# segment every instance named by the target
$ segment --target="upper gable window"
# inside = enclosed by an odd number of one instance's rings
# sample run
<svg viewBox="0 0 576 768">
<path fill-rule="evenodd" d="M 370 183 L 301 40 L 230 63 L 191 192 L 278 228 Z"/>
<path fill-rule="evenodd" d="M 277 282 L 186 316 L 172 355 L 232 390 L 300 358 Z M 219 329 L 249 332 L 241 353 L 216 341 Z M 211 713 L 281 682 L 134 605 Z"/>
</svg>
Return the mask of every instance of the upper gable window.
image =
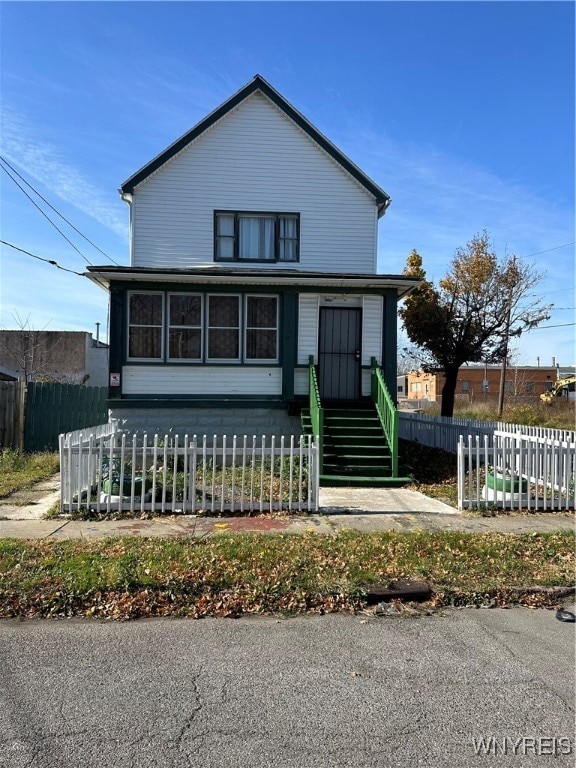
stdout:
<svg viewBox="0 0 576 768">
<path fill-rule="evenodd" d="M 219 211 L 215 213 L 215 261 L 270 262 L 297 262 L 299 258 L 299 214 L 289 213 L 265 213 Z"/>
</svg>

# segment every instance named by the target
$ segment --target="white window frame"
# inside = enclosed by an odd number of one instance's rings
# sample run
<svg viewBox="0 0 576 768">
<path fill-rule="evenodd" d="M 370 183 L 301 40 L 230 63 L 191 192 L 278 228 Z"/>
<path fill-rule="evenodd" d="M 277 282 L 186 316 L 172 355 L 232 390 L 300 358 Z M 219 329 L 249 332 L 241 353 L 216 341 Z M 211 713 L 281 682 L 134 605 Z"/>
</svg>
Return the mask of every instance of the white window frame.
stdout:
<svg viewBox="0 0 576 768">
<path fill-rule="evenodd" d="M 134 289 L 136 290 L 129 290 L 127 294 L 127 316 L 126 339 L 126 358 L 128 361 L 141 362 L 147 362 L 151 364 L 163 363 L 165 360 L 165 322 L 166 300 L 164 291 L 151 291 Z M 135 325 L 130 322 L 130 312 L 131 296 L 140 294 L 147 295 L 160 295 L 162 304 L 160 325 Z M 130 356 L 130 329 L 133 327 L 160 328 L 160 357 L 136 357 Z"/>
<path fill-rule="evenodd" d="M 206 300 L 205 304 L 206 308 L 204 317 L 206 333 L 205 334 L 205 361 L 212 363 L 232 363 L 237 364 L 243 362 L 242 351 L 242 344 L 243 336 L 242 332 L 243 322 L 243 308 L 242 295 L 233 293 L 206 293 Z M 209 323 L 210 300 L 212 297 L 219 298 L 238 298 L 238 325 L 237 329 L 238 335 L 238 357 L 234 358 L 214 358 L 209 356 L 210 334 L 211 327 Z"/>
<path fill-rule="evenodd" d="M 200 292 L 187 292 L 169 291 L 167 294 L 165 319 L 166 318 L 165 328 L 166 346 L 166 362 L 183 363 L 203 362 L 204 357 L 204 329 L 205 325 L 204 320 L 204 294 Z M 170 301 L 172 296 L 182 297 L 183 296 L 189 297 L 196 296 L 200 298 L 200 326 L 186 325 L 187 326 L 173 325 L 170 322 Z M 193 330 L 200 329 L 200 352 L 199 356 L 194 358 L 188 357 L 184 358 L 180 357 L 170 357 L 170 332 L 172 329 Z"/>
<path fill-rule="evenodd" d="M 243 311 L 243 318 L 241 318 L 243 333 L 243 349 L 242 362 L 248 365 L 279 363 L 279 348 L 280 344 L 279 333 L 279 322 L 280 298 L 278 294 L 265 294 L 256 293 L 252 294 L 244 294 Z M 247 333 L 249 329 L 247 320 L 248 316 L 248 312 L 247 307 L 249 298 L 274 298 L 276 301 L 276 316 L 274 328 L 256 328 L 250 327 L 250 330 L 274 330 L 276 334 L 276 356 L 273 358 L 248 358 L 246 353 L 247 347 Z"/>
</svg>

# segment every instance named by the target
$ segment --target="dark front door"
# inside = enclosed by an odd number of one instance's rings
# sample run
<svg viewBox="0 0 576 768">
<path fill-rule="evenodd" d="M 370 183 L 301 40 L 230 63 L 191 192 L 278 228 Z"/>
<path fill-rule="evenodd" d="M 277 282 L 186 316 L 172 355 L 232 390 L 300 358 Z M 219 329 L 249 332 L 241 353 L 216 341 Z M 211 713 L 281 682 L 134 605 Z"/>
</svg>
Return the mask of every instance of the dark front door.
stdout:
<svg viewBox="0 0 576 768">
<path fill-rule="evenodd" d="M 329 400 L 355 400 L 360 398 L 361 368 L 361 308 L 321 308 L 320 313 L 319 346 L 319 386 L 321 398 Z"/>
</svg>

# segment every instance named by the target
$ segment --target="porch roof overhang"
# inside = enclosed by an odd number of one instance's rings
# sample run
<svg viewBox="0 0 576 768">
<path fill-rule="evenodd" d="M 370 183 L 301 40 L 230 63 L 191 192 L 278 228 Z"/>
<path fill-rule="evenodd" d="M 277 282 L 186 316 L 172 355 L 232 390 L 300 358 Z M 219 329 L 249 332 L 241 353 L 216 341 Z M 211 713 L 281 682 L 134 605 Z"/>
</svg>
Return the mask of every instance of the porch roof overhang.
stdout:
<svg viewBox="0 0 576 768">
<path fill-rule="evenodd" d="M 289 286 L 309 290 L 313 288 L 328 290 L 360 292 L 364 290 L 380 290 L 391 289 L 395 291 L 398 300 L 405 297 L 420 285 L 421 281 L 417 278 L 401 275 L 311 272 L 292 269 L 264 269 L 215 267 L 183 269 L 132 267 L 91 266 L 85 275 L 107 291 L 113 282 L 151 283 L 156 285 L 164 283 L 175 283 L 211 286 L 264 286 L 285 288 Z"/>
</svg>

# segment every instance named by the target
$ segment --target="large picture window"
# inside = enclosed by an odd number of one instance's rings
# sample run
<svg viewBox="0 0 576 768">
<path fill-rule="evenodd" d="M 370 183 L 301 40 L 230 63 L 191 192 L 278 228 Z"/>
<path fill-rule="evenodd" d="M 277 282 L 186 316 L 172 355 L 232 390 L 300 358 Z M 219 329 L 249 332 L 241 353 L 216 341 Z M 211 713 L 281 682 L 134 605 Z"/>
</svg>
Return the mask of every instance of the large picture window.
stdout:
<svg viewBox="0 0 576 768">
<path fill-rule="evenodd" d="M 163 305 L 164 297 L 162 293 L 145 293 L 131 292 L 129 298 L 128 315 L 129 319 L 128 336 L 128 356 L 133 359 L 162 359 L 163 355 L 162 333 L 163 325 Z"/>
<path fill-rule="evenodd" d="M 128 340 L 127 359 L 139 362 L 196 363 L 275 363 L 279 361 L 279 297 L 275 295 L 249 294 L 216 294 L 130 291 L 128 295 Z"/>
<path fill-rule="evenodd" d="M 265 213 L 216 211 L 215 216 L 215 252 L 214 257 L 216 261 L 292 262 L 297 262 L 299 258 L 299 213 Z"/>
</svg>

